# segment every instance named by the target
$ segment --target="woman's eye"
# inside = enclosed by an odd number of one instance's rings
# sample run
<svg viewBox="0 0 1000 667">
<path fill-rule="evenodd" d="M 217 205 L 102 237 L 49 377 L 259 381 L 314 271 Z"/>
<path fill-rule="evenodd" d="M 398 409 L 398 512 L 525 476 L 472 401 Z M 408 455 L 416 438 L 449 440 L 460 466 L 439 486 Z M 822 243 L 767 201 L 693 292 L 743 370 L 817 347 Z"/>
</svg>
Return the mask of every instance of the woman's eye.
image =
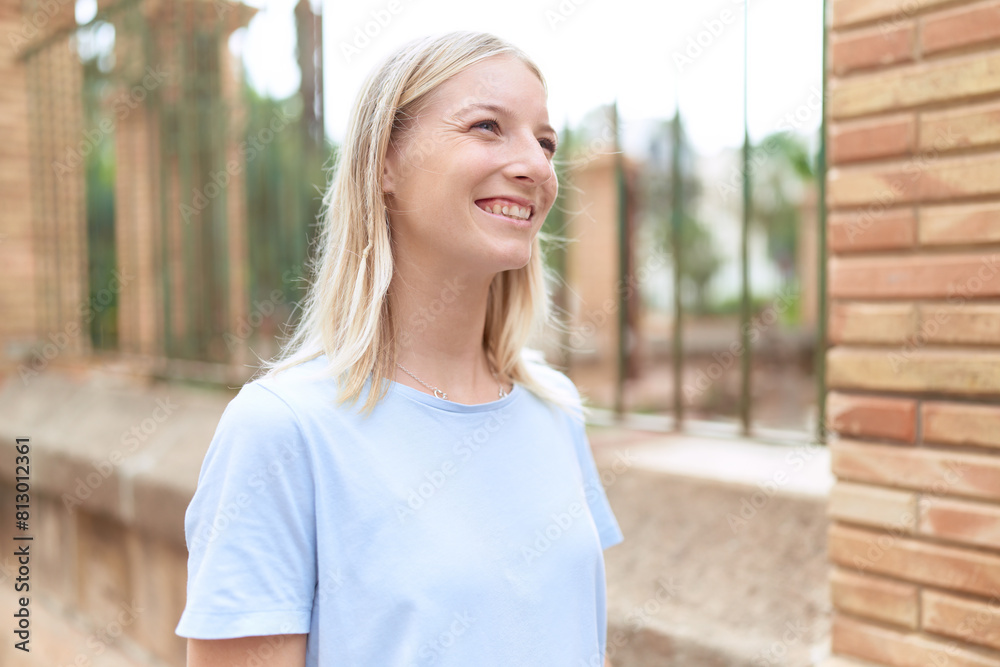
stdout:
<svg viewBox="0 0 1000 667">
<path fill-rule="evenodd" d="M 472 127 L 477 128 L 481 128 L 491 132 L 499 130 L 499 125 L 498 121 L 494 120 L 486 120 L 477 123 Z"/>
<path fill-rule="evenodd" d="M 540 139 L 539 144 L 547 151 L 551 154 L 554 154 L 556 151 L 556 144 L 553 140 L 549 139 Z"/>
</svg>

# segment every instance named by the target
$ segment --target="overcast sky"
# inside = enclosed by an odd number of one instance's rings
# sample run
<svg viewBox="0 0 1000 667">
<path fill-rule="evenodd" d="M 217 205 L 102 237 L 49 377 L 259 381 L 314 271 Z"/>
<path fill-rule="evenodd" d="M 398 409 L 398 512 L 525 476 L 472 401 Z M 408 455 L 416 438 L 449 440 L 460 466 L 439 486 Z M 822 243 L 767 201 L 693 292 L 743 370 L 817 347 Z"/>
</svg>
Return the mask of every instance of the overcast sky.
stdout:
<svg viewBox="0 0 1000 667">
<path fill-rule="evenodd" d="M 502 3 L 472 3 L 467 0 L 323 0 L 327 133 L 337 141 L 343 137 L 350 107 L 367 72 L 392 51 L 413 37 L 462 29 L 490 31 L 518 45 L 537 61 L 548 81 L 550 118 L 556 128 L 575 123 L 594 107 L 617 99 L 624 121 L 672 116 L 677 99 L 695 147 L 706 153 L 742 143 L 744 16 L 746 6 L 742 0 L 709 0 L 702 2 L 619 0 L 506 0 Z M 809 133 L 818 129 L 822 41 L 821 0 L 749 0 L 749 121 L 754 138 L 791 126 Z M 247 0 L 261 9 L 246 32 L 232 41 L 241 49 L 252 84 L 280 98 L 296 90 L 300 80 L 294 60 L 293 0 Z"/>
</svg>

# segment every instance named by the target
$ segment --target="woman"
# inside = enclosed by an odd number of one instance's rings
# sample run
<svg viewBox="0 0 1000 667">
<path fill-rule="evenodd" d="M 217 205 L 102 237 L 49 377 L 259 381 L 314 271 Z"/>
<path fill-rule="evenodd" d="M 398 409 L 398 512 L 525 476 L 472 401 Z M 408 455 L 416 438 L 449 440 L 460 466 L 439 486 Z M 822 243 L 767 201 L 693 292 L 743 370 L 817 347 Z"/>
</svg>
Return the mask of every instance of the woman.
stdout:
<svg viewBox="0 0 1000 667">
<path fill-rule="evenodd" d="M 524 342 L 549 315 L 538 234 L 558 190 L 552 163 L 557 137 L 548 122 L 545 84 L 537 67 L 519 50 L 489 34 L 455 33 L 410 43 L 370 75 L 354 108 L 337 175 L 327 196 L 317 272 L 301 322 L 284 355 L 264 376 L 246 385 L 226 409 L 210 446 L 185 521 L 189 555 L 187 603 L 176 633 L 188 638 L 188 665 L 262 665 L 391 667 L 396 665 L 511 666 L 603 665 L 606 623 L 603 549 L 624 539 L 597 476 L 583 426 L 579 394 L 568 378 L 528 353 Z"/>
</svg>

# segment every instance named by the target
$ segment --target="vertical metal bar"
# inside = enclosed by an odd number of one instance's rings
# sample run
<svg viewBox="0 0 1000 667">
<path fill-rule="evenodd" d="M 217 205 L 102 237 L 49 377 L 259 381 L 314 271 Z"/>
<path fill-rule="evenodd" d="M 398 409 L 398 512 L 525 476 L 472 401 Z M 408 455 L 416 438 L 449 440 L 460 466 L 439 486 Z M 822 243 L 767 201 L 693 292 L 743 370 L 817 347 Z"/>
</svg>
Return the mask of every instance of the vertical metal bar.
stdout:
<svg viewBox="0 0 1000 667">
<path fill-rule="evenodd" d="M 207 334 L 210 338 L 208 349 L 212 351 L 211 341 L 220 339 L 230 325 L 233 306 L 230 302 L 230 271 L 228 233 L 229 218 L 228 193 L 220 192 L 213 213 L 215 217 L 212 265 L 215 269 L 214 280 L 217 300 L 214 309 L 215 323 Z M 210 73 L 209 93 L 212 101 L 212 110 L 216 127 L 212 155 L 215 173 L 226 173 L 227 151 L 229 143 L 227 121 L 229 114 L 226 106 L 227 102 L 222 95 L 222 58 L 220 51 L 224 43 L 224 21 L 216 19 L 209 48 L 213 57 L 205 59 L 214 65 Z M 216 360 L 229 362 L 231 355 L 226 352 L 227 347 L 220 353 L 222 357 Z M 301 188 L 302 178 L 295 178 L 295 185 Z"/>
<path fill-rule="evenodd" d="M 51 233 L 50 239 L 53 262 L 51 276 L 54 276 L 54 293 L 55 317 L 52 329 L 61 328 L 64 322 L 63 291 L 64 278 L 63 273 L 63 247 L 60 223 L 64 215 L 62 189 L 56 187 L 55 179 L 51 169 L 46 169 L 46 180 L 51 186 L 48 192 L 52 204 Z M 55 108 L 55 97 L 64 93 L 65 79 L 58 70 L 59 66 L 55 53 L 50 47 L 47 51 L 48 74 L 46 79 L 49 83 L 47 100 L 49 128 L 52 138 L 49 156 L 56 155 L 62 139 L 69 138 L 64 124 L 58 122 L 63 119 L 58 117 Z M 85 157 L 77 169 L 85 168 Z M 71 177 L 77 177 L 78 172 Z"/>
<path fill-rule="evenodd" d="M 673 252 L 673 298 L 674 304 L 672 352 L 675 430 L 682 431 L 684 414 L 683 395 L 683 335 L 682 278 L 683 272 L 681 247 L 682 241 L 683 207 L 683 181 L 681 171 L 681 123 L 678 103 L 673 121 L 672 134 L 672 188 L 671 245 Z"/>
<path fill-rule="evenodd" d="M 290 224 L 287 232 L 282 235 L 287 237 L 281 245 L 282 250 L 279 261 L 274 266 L 289 266 L 303 259 L 298 255 L 300 245 L 297 241 L 308 228 L 308 222 L 305 218 L 305 211 L 309 210 L 309 206 L 303 207 L 303 185 L 306 173 L 304 159 L 293 160 L 294 176 L 287 184 L 285 191 L 290 196 L 289 219 Z M 312 149 L 309 145 L 308 123 L 306 119 L 306 114 L 302 113 L 298 121 L 300 131 L 295 133 L 293 139 L 297 144 L 297 153 L 301 156 L 312 155 Z M 264 150 L 271 150 L 272 154 L 279 157 L 271 164 L 280 164 L 280 150 L 276 145 L 280 140 L 275 136 L 270 147 Z M 306 100 L 302 90 L 298 93 L 304 105 Z M 264 127 L 268 126 L 270 122 L 270 118 L 265 119 Z M 281 107 L 277 104 L 275 110 Z"/>
<path fill-rule="evenodd" d="M 196 101 L 196 96 L 192 95 L 191 84 L 195 74 L 191 72 L 187 50 L 191 42 L 184 10 L 190 9 L 190 3 L 176 3 L 175 8 L 175 33 L 178 55 L 177 136 L 178 151 L 177 176 L 181 201 L 192 195 L 192 169 L 193 161 L 190 138 L 192 125 L 190 115 L 198 110 L 191 107 Z M 191 221 L 177 220 L 183 229 L 182 252 L 184 266 L 181 297 L 185 305 L 186 318 L 181 347 L 186 358 L 196 358 L 197 344 L 194 333 L 199 325 L 197 295 L 194 288 L 199 282 L 196 272 L 195 236 L 197 231 L 194 227 L 203 225 L 204 210 L 191 214 Z"/>
<path fill-rule="evenodd" d="M 751 417 L 750 406 L 751 374 L 751 345 L 749 331 L 749 324 L 751 317 L 751 295 L 749 277 L 748 243 L 751 201 L 750 194 L 750 142 L 748 124 L 748 43 L 749 1 L 744 4 L 744 102 L 743 117 L 744 129 L 743 160 L 743 215 L 741 235 L 741 324 L 740 328 L 742 345 L 741 372 L 740 415 L 743 436 L 749 436 Z"/>
<path fill-rule="evenodd" d="M 616 153 L 615 168 L 617 191 L 617 225 L 619 234 L 618 243 L 618 301 L 617 372 L 614 409 L 618 419 L 622 419 L 624 412 L 624 387 L 627 371 L 628 354 L 627 325 L 627 282 L 628 258 L 627 209 L 623 154 L 618 107 L 616 99 L 613 105 L 613 119 Z"/>
<path fill-rule="evenodd" d="M 91 247 L 88 242 L 87 187 L 87 169 L 84 168 L 81 178 L 74 180 L 75 186 L 70 189 L 72 206 L 68 208 L 66 215 L 73 225 L 67 234 L 68 242 L 68 252 L 67 263 L 70 274 L 69 281 L 75 288 L 70 290 L 74 306 L 79 303 L 90 303 L 90 271 L 91 261 L 89 257 Z M 65 124 L 72 128 L 72 132 L 82 134 L 86 124 L 86 87 L 84 67 L 77 54 L 72 50 L 69 36 L 66 37 L 66 48 L 60 61 L 64 64 L 65 83 L 71 95 L 62 95 L 70 103 L 61 105 Z M 94 346 L 92 332 L 99 320 L 96 316 L 78 335 L 77 352 L 82 355 L 91 352 Z M 100 144 L 104 142 L 103 138 L 96 142 L 87 160 L 99 160 Z M 76 309 L 72 306 L 66 322 L 81 323 Z"/>
<path fill-rule="evenodd" d="M 260 220 L 267 212 L 250 200 L 251 193 L 262 191 L 259 166 L 255 166 L 247 159 L 248 151 L 243 151 L 241 156 L 244 178 L 243 195 L 244 199 L 246 246 L 246 265 L 248 297 L 254 298 L 260 288 L 260 272 L 248 269 L 252 266 L 259 266 L 258 253 L 261 246 L 271 243 L 269 239 L 265 239 L 263 244 L 260 239 L 262 226 Z M 243 125 L 240 130 L 239 141 L 249 141 L 251 133 L 256 126 L 258 104 L 254 104 L 247 85 L 240 85 L 240 93 L 245 112 Z M 282 284 L 281 289 L 289 287 Z"/>
<path fill-rule="evenodd" d="M 823 32 L 821 121 L 817 171 L 818 181 L 818 205 L 817 228 L 818 245 L 817 316 L 816 366 L 817 386 L 817 440 L 821 443 L 826 443 L 826 363 L 827 339 L 827 235 L 826 190 L 827 162 L 826 153 L 827 128 L 826 101 L 828 80 L 827 73 L 828 36 L 827 15 L 827 0 L 822 0 Z"/>
<path fill-rule="evenodd" d="M 216 329 L 217 314 L 214 307 L 218 302 L 219 286 L 215 278 L 213 268 L 219 257 L 215 244 L 217 226 L 220 221 L 220 200 L 224 193 L 214 189 L 215 196 L 209 197 L 209 186 L 214 169 L 217 144 L 216 128 L 218 109 L 213 87 L 212 64 L 213 53 L 209 29 L 202 29 L 199 14 L 201 7 L 196 3 L 190 3 L 188 28 L 194 66 L 191 72 L 195 80 L 193 86 L 196 109 L 192 138 L 194 142 L 195 170 L 198 175 L 196 182 L 202 193 L 208 201 L 200 230 L 196 255 L 197 268 L 203 288 L 199 295 L 199 326 L 192 332 L 197 342 L 197 360 L 209 360 L 212 334 Z"/>
<path fill-rule="evenodd" d="M 287 240 L 283 243 L 279 261 L 274 266 L 304 266 L 308 252 L 309 232 L 312 222 L 308 217 L 312 209 L 310 198 L 316 195 L 311 187 L 303 194 L 302 184 L 306 182 L 306 175 L 312 176 L 313 156 L 322 150 L 324 133 L 320 129 L 318 145 L 313 145 L 310 139 L 308 114 L 303 112 L 298 121 L 301 127 L 300 135 L 306 160 L 295 161 L 296 167 L 303 167 L 295 179 L 295 188 L 292 194 L 295 207 L 295 215 L 289 217 L 291 224 L 287 233 Z M 303 91 L 299 91 L 304 105 L 307 101 Z M 320 95 L 319 88 L 314 87 L 313 94 Z M 265 118 L 264 127 L 271 119 Z M 305 170 L 304 165 L 309 165 L 309 171 Z M 280 159 L 273 163 L 280 164 Z"/>
<path fill-rule="evenodd" d="M 43 141 L 45 134 L 43 127 L 42 96 L 42 86 L 43 76 L 41 62 L 45 52 L 35 52 L 25 60 L 25 64 L 29 89 L 28 100 L 29 120 L 30 157 L 33 176 L 32 195 L 32 221 L 31 228 L 32 242 L 39 261 L 35 286 L 37 303 L 35 327 L 38 335 L 51 329 L 48 310 L 49 298 L 46 282 L 48 271 L 48 251 L 46 241 L 45 227 L 47 199 L 44 182 L 45 172 Z"/>
<path fill-rule="evenodd" d="M 175 83 L 167 83 L 156 87 L 151 91 L 147 104 L 148 131 L 151 145 L 150 155 L 155 157 L 154 161 L 157 172 L 160 206 L 159 224 L 160 228 L 160 276 L 162 300 L 161 321 L 158 334 L 160 339 L 159 354 L 168 358 L 176 353 L 173 326 L 172 272 L 169 229 L 170 219 L 168 201 L 170 190 L 168 186 L 168 174 L 172 160 L 168 159 L 168 148 L 172 143 L 167 135 L 167 124 L 171 116 L 167 110 L 166 87 Z M 144 50 L 147 65 L 153 65 L 154 55 L 161 59 L 166 59 L 171 47 L 169 30 L 154 35 L 143 12 L 136 10 L 133 15 L 137 24 L 142 27 Z M 170 71 L 180 75 L 176 67 L 168 66 Z M 170 11 L 176 11 L 176 5 L 172 5 Z M 158 140 L 154 142 L 154 136 L 158 136 Z"/>
</svg>

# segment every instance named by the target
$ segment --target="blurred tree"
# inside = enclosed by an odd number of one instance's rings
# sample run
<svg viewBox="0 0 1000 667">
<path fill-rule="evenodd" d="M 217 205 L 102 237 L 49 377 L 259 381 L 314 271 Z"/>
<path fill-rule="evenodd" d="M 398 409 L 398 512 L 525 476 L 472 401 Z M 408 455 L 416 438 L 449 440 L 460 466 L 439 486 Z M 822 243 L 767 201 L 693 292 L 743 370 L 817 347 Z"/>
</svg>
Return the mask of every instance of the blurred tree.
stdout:
<svg viewBox="0 0 1000 667">
<path fill-rule="evenodd" d="M 92 148 L 82 159 L 85 176 L 88 278 L 88 303 L 101 305 L 88 310 L 90 343 L 93 349 L 116 349 L 118 341 L 118 295 L 116 291 L 106 289 L 112 281 L 116 267 L 115 226 L 115 145 L 113 132 L 99 132 L 92 130 L 108 120 L 111 94 L 115 91 L 105 60 L 114 42 L 112 42 L 102 50 L 95 50 L 85 58 L 81 55 L 83 78 L 82 86 L 84 123 L 94 138 Z M 96 26 L 80 38 L 86 38 L 101 27 Z M 105 298 L 110 298 L 110 303 L 103 303 Z"/>
<path fill-rule="evenodd" d="M 753 192 L 751 208 L 751 221 L 762 228 L 767 236 L 768 255 L 778 268 L 786 285 L 795 280 L 799 270 L 797 254 L 802 203 L 805 189 L 815 184 L 814 160 L 802 136 L 786 131 L 770 134 L 753 149 L 755 167 L 751 176 Z"/>
<path fill-rule="evenodd" d="M 686 215 L 682 217 L 681 228 L 682 277 L 694 294 L 693 312 L 701 314 L 708 310 L 707 287 L 711 280 L 722 265 L 722 261 L 716 249 L 716 241 L 708 226 L 693 217 Z M 672 243 L 668 237 L 664 247 L 667 251 L 673 253 Z"/>
<path fill-rule="evenodd" d="M 295 283 L 306 274 L 309 249 L 318 225 L 323 193 L 328 182 L 325 167 L 335 152 L 335 147 L 323 137 L 323 145 L 316 145 L 307 123 L 302 116 L 302 104 L 297 94 L 281 101 L 263 97 L 247 86 L 246 95 L 248 106 L 246 168 L 246 183 L 251 299 L 266 299 L 275 288 L 284 292 L 289 300 L 298 300 L 302 295 Z M 288 125 L 278 132 L 269 132 L 276 118 L 287 121 Z M 271 138 L 267 144 L 260 137 Z"/>
<path fill-rule="evenodd" d="M 704 313 L 707 309 L 707 286 L 723 263 L 715 247 L 714 237 L 709 227 L 702 221 L 687 213 L 680 218 L 680 248 L 674 250 L 671 231 L 671 212 L 674 200 L 673 155 L 674 120 L 665 120 L 658 124 L 650 141 L 649 161 L 642 173 L 641 191 L 644 199 L 644 223 L 650 227 L 656 247 L 669 255 L 681 257 L 682 288 L 684 292 L 694 295 L 694 304 L 685 304 L 685 309 L 690 309 L 697 313 Z M 681 124 L 678 134 L 681 138 L 677 148 L 680 152 L 680 192 L 685 212 L 692 212 L 703 188 L 694 174 L 694 157 Z"/>
</svg>

